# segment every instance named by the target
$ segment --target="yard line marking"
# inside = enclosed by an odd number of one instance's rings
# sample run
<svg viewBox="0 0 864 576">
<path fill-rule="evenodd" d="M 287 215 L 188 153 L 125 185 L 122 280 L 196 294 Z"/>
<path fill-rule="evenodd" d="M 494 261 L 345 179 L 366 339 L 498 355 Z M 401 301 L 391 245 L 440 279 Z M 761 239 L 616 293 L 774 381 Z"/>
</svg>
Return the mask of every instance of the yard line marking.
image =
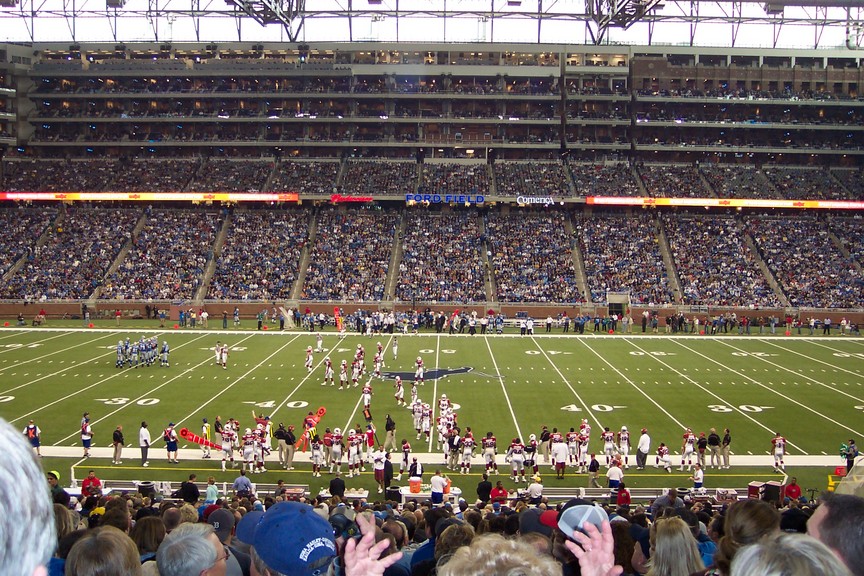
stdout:
<svg viewBox="0 0 864 576">
<path fill-rule="evenodd" d="M 775 430 L 771 429 L 740 409 L 732 403 L 727 401 L 704 386 L 700 384 L 688 376 L 680 372 L 657 356 L 647 353 L 647 351 L 631 340 L 630 344 L 637 349 L 643 352 L 646 356 L 651 358 L 670 370 L 677 373 L 683 378 L 731 408 L 735 411 L 765 430 L 773 434 Z M 801 451 L 802 454 L 806 455 L 808 453 L 788 440 L 789 446 L 790 445 Z M 676 341 L 675 343 L 689 350 L 690 349 Z M 697 352 L 691 350 L 693 353 L 701 355 Z M 715 361 L 718 365 L 723 365 Z M 716 338 L 711 339 L 716 341 Z"/>
<path fill-rule="evenodd" d="M 296 340 L 303 334 L 297 334 L 291 339 L 259 363 L 235 379 L 232 383 L 227 385 L 220 391 L 211 396 L 208 400 L 197 408 L 192 412 L 179 420 L 175 420 L 176 423 L 175 428 L 181 428 L 181 423 L 198 413 L 214 400 L 226 392 L 238 383 L 242 381 L 255 370 Z M 208 362 L 212 362 L 213 358 L 208 354 L 207 359 L 196 365 L 186 370 L 184 374 Z M 243 339 L 229 346 L 229 351 L 231 347 L 244 342 L 256 334 L 253 332 Z M 147 393 L 148 394 L 168 384 L 170 380 Z M 154 444 L 161 441 L 160 437 Z M 311 371 L 307 376 L 311 376 Z"/>
<path fill-rule="evenodd" d="M 93 424 L 98 424 L 123 409 L 146 397 L 150 394 L 174 380 L 181 377 L 188 372 L 203 364 L 202 363 L 192 367 L 174 377 L 169 380 L 122 405 L 117 409 L 110 413 L 100 418 L 93 420 Z M 83 392 L 119 376 L 125 372 L 116 373 L 64 397 L 39 408 L 35 411 L 40 411 L 51 406 L 64 401 L 79 393 Z M 79 430 L 56 442 L 55 446 L 81 433 Z M 206 335 L 202 335 L 189 342 L 179 345 L 178 349 L 184 346 L 192 344 Z M 18 418 L 12 422 L 27 418 L 30 414 Z M 124 376 L 128 376 L 127 372 Z"/>
<path fill-rule="evenodd" d="M 861 437 L 861 433 L 813 409 L 808 406 L 773 389 L 764 385 L 760 382 L 752 378 L 741 374 L 748 380 L 768 391 L 817 415 L 828 421 Z M 680 346 L 699 356 L 716 364 L 731 372 L 738 373 L 738 371 L 714 359 L 704 355 L 696 351 L 677 341 L 674 343 Z M 790 445 L 793 445 L 790 441 Z"/>
<path fill-rule="evenodd" d="M 1 392 L 0 395 L 7 394 L 11 392 L 39 382 L 46 379 L 60 374 L 68 370 L 77 368 L 83 364 L 103 358 L 107 356 L 116 355 L 116 349 L 102 354 L 101 354 L 93 358 L 88 359 L 76 364 L 74 363 L 62 369 L 52 373 L 49 373 L 44 376 L 33 379 L 25 383 Z M 75 377 L 79 377 L 77 373 L 72 376 Z M 16 373 L 12 373 L 11 376 L 17 375 Z M 126 367 L 123 371 L 128 370 Z M 179 347 L 186 346 L 184 344 Z M 16 364 L 18 367 L 20 364 Z M 115 377 L 118 374 L 114 374 Z M 112 378 L 110 377 L 105 380 Z"/>
<path fill-rule="evenodd" d="M 785 371 L 813 382 L 826 388 L 830 389 L 858 402 L 864 402 L 862 399 L 845 392 L 805 375 L 771 361 L 763 357 L 756 356 L 755 358 Z M 794 351 L 772 343 L 765 341 L 765 343 L 795 355 L 800 356 L 813 362 L 827 365 L 834 367 L 829 363 Z M 850 370 L 841 369 L 841 371 L 851 375 L 858 376 Z M 733 346 L 725 343 L 723 344 L 736 350 L 743 351 Z M 831 384 L 836 385 L 833 381 Z"/>
<path fill-rule="evenodd" d="M 686 428 L 686 426 L 678 420 L 662 406 L 640 388 L 630 379 L 626 376 L 616 367 L 609 362 L 601 355 L 587 344 L 585 340 L 580 339 L 580 342 L 590 351 L 614 371 L 623 379 L 636 389 L 641 394 L 661 411 L 665 414 L 682 429 Z"/>
<path fill-rule="evenodd" d="M 563 375 L 546 352 L 546 351 L 542 349 L 534 338 L 532 339 L 537 347 L 546 359 L 563 379 L 565 384 L 571 391 L 578 401 L 583 407 L 588 415 L 594 420 L 598 427 L 603 428 L 603 426 L 599 419 L 596 415 L 594 411 L 589 408 L 587 404 L 576 391 L 568 380 Z"/>
<path fill-rule="evenodd" d="M 358 398 L 354 408 L 348 420 L 343 428 L 347 439 L 347 432 L 349 429 L 351 421 L 353 420 L 356 414 L 360 404 L 362 400 L 362 393 Z M 282 407 L 299 388 L 303 383 L 306 379 L 304 378 L 298 385 L 280 405 L 275 409 L 277 410 Z M 386 354 L 386 353 L 394 336 L 392 334 L 387 343 L 384 347 L 382 353 L 382 359 Z M 372 377 L 371 374 L 367 383 L 372 382 Z M 352 387 L 350 381 L 349 381 L 347 390 Z M 365 364 L 365 356 L 364 358 L 364 366 Z M 321 364 L 319 361 L 319 366 Z"/>
<path fill-rule="evenodd" d="M 68 335 L 73 331 L 71 330 L 66 333 L 60 333 L 54 336 L 48 337 L 41 339 L 36 340 L 25 345 L 18 347 L 8 348 L 4 350 L 0 351 L 0 354 L 3 354 L 14 351 L 19 350 L 33 344 L 40 344 L 54 339 L 63 337 Z M 11 334 L 6 337 L 13 337 L 19 334 Z M 19 331 L 23 333 L 25 331 Z"/>
<path fill-rule="evenodd" d="M 103 339 L 112 337 L 110 333 L 109 334 L 68 347 L 60 350 L 56 350 L 43 355 L 35 357 L 22 361 L 16 361 L 14 367 L 20 366 L 37 360 L 42 359 L 74 349 L 79 347 L 88 345 Z M 12 368 L 13 366 L 5 368 L 0 368 L 0 372 L 8 368 Z M 70 333 L 75 331 L 70 329 Z"/>
<path fill-rule="evenodd" d="M 428 446 L 428 451 L 432 453 L 432 448 L 434 441 L 434 437 L 438 430 L 438 426 L 436 425 L 436 415 L 438 398 L 437 391 L 437 387 L 439 378 L 435 378 L 433 382 L 433 394 L 431 406 L 430 432 Z M 435 369 L 440 371 L 440 334 L 438 334 L 436 338 L 436 352 Z"/>
<path fill-rule="evenodd" d="M 488 336 L 485 340 L 495 372 L 499 381 L 509 410 L 514 422 L 518 436 L 520 439 L 524 438 L 519 425 L 511 402 L 504 383 L 504 377 L 499 369 L 493 353 L 491 347 Z"/>
</svg>

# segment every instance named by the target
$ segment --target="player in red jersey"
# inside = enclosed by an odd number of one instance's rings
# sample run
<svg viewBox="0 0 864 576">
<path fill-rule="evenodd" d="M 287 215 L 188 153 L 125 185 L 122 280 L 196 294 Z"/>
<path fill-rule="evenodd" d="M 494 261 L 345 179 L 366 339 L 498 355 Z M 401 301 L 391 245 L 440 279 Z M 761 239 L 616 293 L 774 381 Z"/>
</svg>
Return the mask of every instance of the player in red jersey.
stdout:
<svg viewBox="0 0 864 576">
<path fill-rule="evenodd" d="M 486 471 L 488 473 L 493 470 L 497 474 L 499 473 L 496 460 L 497 448 L 497 442 L 492 432 L 487 432 L 486 437 L 481 440 Z"/>
<path fill-rule="evenodd" d="M 774 471 L 776 472 L 785 471 L 784 457 L 786 453 L 786 449 L 787 441 L 778 431 L 771 441 L 773 449 L 774 465 Z"/>
<path fill-rule="evenodd" d="M 309 346 L 306 351 L 306 356 L 304 366 L 306 367 L 307 371 L 311 372 L 313 368 L 313 347 Z"/>
</svg>

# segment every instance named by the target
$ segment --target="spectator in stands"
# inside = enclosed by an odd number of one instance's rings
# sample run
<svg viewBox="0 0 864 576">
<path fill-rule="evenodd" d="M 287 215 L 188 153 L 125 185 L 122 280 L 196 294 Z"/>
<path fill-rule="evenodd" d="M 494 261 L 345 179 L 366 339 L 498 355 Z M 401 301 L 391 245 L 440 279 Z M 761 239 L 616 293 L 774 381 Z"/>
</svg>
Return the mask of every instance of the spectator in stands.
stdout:
<svg viewBox="0 0 864 576">
<path fill-rule="evenodd" d="M 188 576 L 194 574 L 205 575 L 226 576 L 226 562 L 229 555 L 216 535 L 211 525 L 200 523 L 184 523 L 171 532 L 160 545 L 156 556 L 158 569 L 160 576 Z"/>
<path fill-rule="evenodd" d="M 142 564 L 149 561 L 155 562 L 156 553 L 161 543 L 166 538 L 166 531 L 165 526 L 161 518 L 157 516 L 147 516 L 137 520 L 134 526 L 130 532 L 130 537 L 137 547 L 140 558 Z"/>
<path fill-rule="evenodd" d="M 761 500 L 749 499 L 735 502 L 729 507 L 724 524 L 724 535 L 720 540 L 714 558 L 715 566 L 721 574 L 729 575 L 732 561 L 741 547 L 756 543 L 766 536 L 774 536 L 779 532 L 780 522 L 780 515 L 776 508 L 767 502 Z"/>
<path fill-rule="evenodd" d="M 140 576 L 142 572 L 140 557 L 134 543 L 127 534 L 111 526 L 103 526 L 90 531 L 77 541 L 67 556 L 65 567 L 65 574 L 69 576 L 90 576 L 94 574 L 122 574 L 132 576 Z"/>
<path fill-rule="evenodd" d="M 805 535 L 784 533 L 762 539 L 758 542 L 741 548 L 735 556 L 731 566 L 731 576 L 786 574 L 798 576 L 849 576 L 853 574 L 832 552 L 829 548 L 814 538 Z"/>
<path fill-rule="evenodd" d="M 212 526 L 217 537 L 225 548 L 229 555 L 226 561 L 227 575 L 241 574 L 246 575 L 250 574 L 251 559 L 249 555 L 232 546 L 232 539 L 234 534 L 235 520 L 234 514 L 223 507 L 213 511 L 204 520 Z"/>
<path fill-rule="evenodd" d="M 650 542 L 651 554 L 647 564 L 649 568 L 646 576 L 670 576 L 691 574 L 705 568 L 690 529 L 682 519 L 675 517 L 657 518 L 651 528 Z"/>
<path fill-rule="evenodd" d="M 864 498 L 847 494 L 829 493 L 825 492 L 820 498 L 820 502 L 807 524 L 807 533 L 827 546 L 844 562 L 851 572 L 857 576 L 864 575 L 864 540 L 861 536 L 864 531 Z"/>
<path fill-rule="evenodd" d="M 262 576 L 301 575 L 323 574 L 337 555 L 337 549 L 334 537 L 334 528 L 307 504 L 295 502 L 282 502 L 276 504 L 266 511 L 259 521 L 253 537 L 251 553 L 252 562 L 256 573 Z M 348 564 L 346 564 L 346 575 L 356 573 L 347 571 Z M 374 528 L 371 540 L 374 544 Z M 349 542 L 356 544 L 352 537 Z"/>
</svg>

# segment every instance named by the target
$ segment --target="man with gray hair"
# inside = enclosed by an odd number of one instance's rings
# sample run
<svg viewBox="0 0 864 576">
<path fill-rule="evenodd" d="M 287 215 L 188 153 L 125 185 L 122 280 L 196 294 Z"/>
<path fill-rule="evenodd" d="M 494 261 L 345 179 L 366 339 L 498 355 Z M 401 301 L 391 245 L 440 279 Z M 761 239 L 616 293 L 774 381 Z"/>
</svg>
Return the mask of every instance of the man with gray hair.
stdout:
<svg viewBox="0 0 864 576">
<path fill-rule="evenodd" d="M 849 494 L 825 493 L 819 498 L 820 504 L 807 522 L 807 534 L 817 539 L 830 548 L 846 565 L 854 576 L 864 576 L 864 498 Z"/>
<path fill-rule="evenodd" d="M 32 447 L 19 430 L 15 430 L 0 417 L 0 443 L 7 448 L 0 462 L 0 486 L 5 487 L 0 492 L 0 509 L 11 513 L 16 520 L 0 523 L 0 550 L 8 552 L 0 555 L 0 574 L 12 576 L 45 576 L 47 572 L 46 566 L 55 548 L 56 535 L 53 529 L 54 523 L 53 504 L 45 487 L 45 476 L 36 461 Z"/>
<path fill-rule="evenodd" d="M 198 523 L 183 523 L 171 532 L 160 545 L 156 557 L 157 566 L 160 576 L 187 576 L 191 575 L 208 576 L 226 576 L 226 561 L 229 556 L 210 524 Z"/>
</svg>

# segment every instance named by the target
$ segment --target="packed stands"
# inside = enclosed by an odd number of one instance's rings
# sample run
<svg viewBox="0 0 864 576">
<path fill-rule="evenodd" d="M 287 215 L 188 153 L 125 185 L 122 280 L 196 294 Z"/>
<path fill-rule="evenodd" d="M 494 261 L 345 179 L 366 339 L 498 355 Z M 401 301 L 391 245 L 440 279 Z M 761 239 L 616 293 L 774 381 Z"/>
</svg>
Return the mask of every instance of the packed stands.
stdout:
<svg viewBox="0 0 864 576">
<path fill-rule="evenodd" d="M 422 179 L 419 192 L 424 194 L 453 195 L 489 195 L 489 177 L 486 164 L 423 164 Z"/>
<path fill-rule="evenodd" d="M 56 211 L 52 209 L 29 209 L 21 207 L 4 207 L 0 212 L 0 228 L 3 232 L 3 242 L 0 242 L 0 277 L 3 277 L 22 256 L 33 253 L 37 240 L 56 217 Z"/>
<path fill-rule="evenodd" d="M 5 191 L 16 192 L 64 192 L 101 191 L 114 177 L 117 172 L 117 162 L 110 160 L 80 160 L 70 161 L 21 159 L 4 162 L 4 176 L 2 184 Z"/>
<path fill-rule="evenodd" d="M 273 192 L 295 192 L 303 194 L 328 195 L 333 193 L 339 173 L 340 163 L 331 161 L 303 162 L 283 160 L 277 166 L 269 190 Z"/>
<path fill-rule="evenodd" d="M 574 182 L 575 191 L 577 196 L 622 196 L 633 197 L 644 196 L 638 184 L 634 178 L 631 167 L 625 163 L 618 163 L 606 165 L 594 164 L 583 164 L 569 163 L 568 167 Z"/>
<path fill-rule="evenodd" d="M 219 158 L 211 158 L 205 162 L 189 186 L 189 191 L 194 192 L 261 192 L 273 169 L 273 162 L 261 160 L 238 160 Z"/>
<path fill-rule="evenodd" d="M 719 197 L 724 198 L 762 198 L 767 199 L 773 197 L 773 191 L 764 181 L 760 181 L 756 168 L 752 166 L 742 165 L 709 165 L 700 165 L 700 170 Z"/>
<path fill-rule="evenodd" d="M 680 197 L 703 198 L 712 196 L 703 183 L 697 167 L 692 165 L 687 166 L 677 165 L 639 165 L 638 171 L 648 194 L 653 197 Z"/>
<path fill-rule="evenodd" d="M 517 196 L 568 197 L 572 195 L 564 166 L 560 163 L 520 162 L 498 162 L 493 166 L 496 188 L 498 196 Z"/>
<path fill-rule="evenodd" d="M 397 162 L 380 160 L 368 161 L 348 161 L 346 166 L 340 191 L 346 194 L 352 194 L 364 196 L 373 195 L 385 195 L 402 196 L 415 193 L 416 189 L 418 169 L 416 163 L 412 161 Z"/>
<path fill-rule="evenodd" d="M 184 190 L 199 166 L 199 162 L 191 159 L 137 159 L 133 161 L 121 163 L 121 169 L 117 170 L 117 175 L 110 185 L 111 191 L 124 192 L 180 192 Z"/>
<path fill-rule="evenodd" d="M 810 169 L 799 169 L 773 166 L 764 168 L 763 171 L 779 194 L 779 198 L 795 200 L 849 200 L 848 195 L 838 183 L 834 181 L 826 171 Z"/>
</svg>

